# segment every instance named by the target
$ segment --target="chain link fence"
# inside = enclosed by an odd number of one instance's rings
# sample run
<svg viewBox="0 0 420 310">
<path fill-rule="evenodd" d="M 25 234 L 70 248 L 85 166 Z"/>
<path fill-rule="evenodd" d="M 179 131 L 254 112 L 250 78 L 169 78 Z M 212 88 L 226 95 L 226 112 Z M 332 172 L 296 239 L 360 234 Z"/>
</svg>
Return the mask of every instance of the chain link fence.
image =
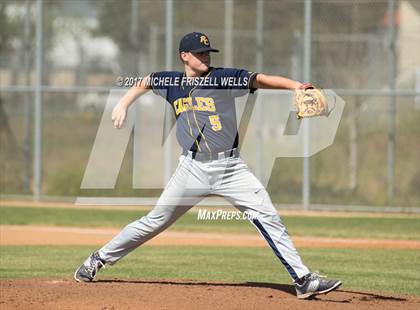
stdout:
<svg viewBox="0 0 420 310">
<path fill-rule="evenodd" d="M 136 189 L 132 187 L 133 145 L 128 146 L 115 189 L 103 190 L 82 190 L 80 186 L 110 89 L 115 88 L 117 77 L 135 77 L 166 69 L 169 63 L 164 57 L 170 53 L 173 70 L 183 70 L 177 51 L 179 39 L 187 32 L 198 31 L 208 34 L 212 43 L 222 53 L 212 54 L 212 65 L 217 66 L 231 66 L 304 80 L 305 1 L 222 1 L 81 1 L 73 0 L 35 1 L 17 1 L 5 0 L 0 3 L 0 195 L 33 195 L 39 186 L 40 197 L 116 196 L 147 197 L 159 195 L 161 189 Z M 420 6 L 417 1 L 315 1 L 311 3 L 311 82 L 323 88 L 335 90 L 346 102 L 345 110 L 333 145 L 310 158 L 310 203 L 316 205 L 345 205 L 419 207 L 420 199 Z M 267 176 L 258 168 L 270 161 L 266 152 L 285 130 L 270 110 L 262 108 L 263 125 L 260 129 L 260 154 L 249 162 L 250 168 L 269 182 L 267 188 L 274 202 L 285 204 L 302 204 L 303 158 L 278 158 Z M 34 130 L 36 89 L 42 94 L 42 129 L 41 160 L 34 161 L 37 138 Z M 163 124 L 148 119 L 144 128 L 150 133 L 150 140 L 161 139 Z M 167 3 L 172 2 L 173 23 L 170 27 L 174 46 L 168 46 Z M 42 51 L 37 53 L 39 34 L 36 29 L 40 22 L 39 7 L 42 7 Z M 175 142 L 171 149 L 170 167 L 174 168 L 180 151 Z M 148 167 L 150 171 L 162 169 L 163 160 Z M 37 61 L 42 64 L 42 82 L 37 77 Z M 150 115 L 161 112 L 161 108 L 149 106 Z M 40 183 L 36 184 L 35 175 L 40 162 Z"/>
</svg>

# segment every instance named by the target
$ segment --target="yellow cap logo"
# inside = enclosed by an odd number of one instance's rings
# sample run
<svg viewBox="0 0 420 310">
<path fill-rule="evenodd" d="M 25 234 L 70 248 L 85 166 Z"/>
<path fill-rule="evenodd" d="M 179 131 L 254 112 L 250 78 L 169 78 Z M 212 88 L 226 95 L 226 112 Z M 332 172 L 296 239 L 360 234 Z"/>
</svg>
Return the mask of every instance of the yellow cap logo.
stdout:
<svg viewBox="0 0 420 310">
<path fill-rule="evenodd" d="M 205 45 L 209 45 L 209 41 L 207 37 L 203 35 L 203 36 L 200 37 L 200 43 L 204 43 Z"/>
</svg>

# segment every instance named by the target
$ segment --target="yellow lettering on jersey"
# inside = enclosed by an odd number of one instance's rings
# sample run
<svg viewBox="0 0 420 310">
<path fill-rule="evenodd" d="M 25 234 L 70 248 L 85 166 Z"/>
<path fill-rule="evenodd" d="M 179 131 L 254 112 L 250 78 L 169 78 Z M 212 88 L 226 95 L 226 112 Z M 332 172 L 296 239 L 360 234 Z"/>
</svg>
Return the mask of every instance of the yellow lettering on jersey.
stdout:
<svg viewBox="0 0 420 310">
<path fill-rule="evenodd" d="M 210 112 L 215 112 L 216 110 L 214 99 L 210 97 L 207 97 L 205 98 L 206 110 Z"/>
<path fill-rule="evenodd" d="M 176 115 L 178 115 L 182 112 L 183 112 L 182 98 L 177 99 L 174 103 L 173 103 Z"/>
<path fill-rule="evenodd" d="M 190 97 L 185 97 L 187 98 L 182 98 L 183 106 L 183 111 L 181 112 L 189 111 L 187 110 L 192 110 L 193 108 L 192 102 L 192 98 Z"/>
<path fill-rule="evenodd" d="M 195 99 L 196 103 L 195 110 L 200 111 L 205 111 L 207 110 L 206 103 L 206 99 L 208 98 L 202 97 L 196 97 Z"/>
<path fill-rule="evenodd" d="M 173 102 L 174 107 L 176 115 L 178 115 L 183 112 L 195 110 L 196 111 L 202 111 L 215 112 L 216 110 L 214 99 L 210 97 L 195 97 L 194 100 L 195 104 L 193 104 L 193 102 L 192 97 L 187 97 L 183 98 L 180 98 Z"/>
<path fill-rule="evenodd" d="M 220 121 L 219 115 L 211 115 L 210 117 L 209 115 L 209 120 L 212 126 L 211 127 L 213 131 L 220 131 L 222 129 L 222 125 Z"/>
</svg>

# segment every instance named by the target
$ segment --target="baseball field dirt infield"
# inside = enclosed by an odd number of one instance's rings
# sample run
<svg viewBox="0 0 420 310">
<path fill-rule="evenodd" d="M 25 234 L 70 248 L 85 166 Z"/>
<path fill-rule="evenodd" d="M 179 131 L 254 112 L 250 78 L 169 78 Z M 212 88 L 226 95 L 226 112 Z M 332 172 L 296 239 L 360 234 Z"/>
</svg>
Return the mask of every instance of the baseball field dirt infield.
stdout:
<svg viewBox="0 0 420 310">
<path fill-rule="evenodd" d="M 119 229 L 105 228 L 92 228 L 62 227 L 27 225 L 0 225 L 0 245 L 87 245 L 104 244 L 119 232 Z M 148 244 L 157 245 L 193 245 L 262 247 L 266 247 L 266 242 L 258 234 L 246 234 L 191 232 L 165 231 L 155 238 L 149 241 Z M 420 250 L 420 241 L 416 240 L 404 240 L 357 238 L 300 237 L 292 237 L 294 243 L 300 247 L 323 248 L 364 248 L 415 249 Z"/>
<path fill-rule="evenodd" d="M 289 285 L 266 283 L 239 283 L 205 282 L 178 280 L 131 281 L 115 280 L 102 280 L 94 283 L 84 284 L 76 283 L 70 279 L 36 279 L 32 280 L 1 280 L 1 292 L 0 305 L 2 309 L 101 309 L 106 310 L 115 309 L 203 309 L 259 309 L 312 309 L 398 309 L 403 308 L 407 310 L 420 308 L 420 297 L 393 296 L 344 290 L 339 290 L 326 295 L 322 295 L 312 300 L 298 300 L 295 296 L 293 285 Z"/>
<path fill-rule="evenodd" d="M 178 309 L 304 309 L 308 307 L 312 309 L 420 309 L 420 298 L 396 294 L 380 293 L 372 293 L 343 289 L 326 295 L 322 295 L 312 300 L 298 300 L 295 296 L 294 286 L 287 284 L 256 282 L 232 282 L 167 279 L 140 280 L 132 279 L 107 279 L 88 284 L 75 282 L 70 275 L 64 278 L 22 279 L 5 279 L 0 281 L 1 288 L 0 309 Z M 71 245 L 100 243 L 106 238 L 115 233 L 114 229 L 86 229 L 71 227 L 25 226 L 1 225 L 1 245 L 43 245 L 48 238 L 49 244 Z M 237 245 L 259 247 L 265 245 L 257 241 L 259 236 L 200 233 L 167 232 L 156 238 L 155 245 L 176 244 L 197 246 L 197 239 L 201 240 L 201 244 L 221 246 Z M 323 247 L 331 247 L 334 243 L 338 247 L 370 247 L 375 243 L 377 247 L 419 249 L 418 242 L 406 240 L 375 240 L 346 240 L 312 237 L 307 240 L 297 237 L 296 242 L 306 246 Z M 249 244 L 244 244 L 247 238 Z M 19 234 L 24 233 L 25 238 Z"/>
</svg>

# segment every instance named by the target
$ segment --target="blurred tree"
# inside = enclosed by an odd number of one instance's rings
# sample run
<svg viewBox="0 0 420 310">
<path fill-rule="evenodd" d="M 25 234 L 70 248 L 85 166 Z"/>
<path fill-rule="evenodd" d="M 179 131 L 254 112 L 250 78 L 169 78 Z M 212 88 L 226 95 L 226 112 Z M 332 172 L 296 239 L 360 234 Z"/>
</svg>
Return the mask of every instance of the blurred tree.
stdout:
<svg viewBox="0 0 420 310">
<path fill-rule="evenodd" d="M 0 145 L 9 145 L 9 147 L 13 152 L 17 152 L 17 145 L 16 138 L 11 127 L 9 123 L 9 119 L 3 107 L 2 99 L 0 97 Z M 7 140 L 5 144 L 3 143 L 1 138 L 3 134 L 2 135 L 3 131 L 5 135 Z"/>
<path fill-rule="evenodd" d="M 98 28 L 93 34 L 99 36 L 109 36 L 118 46 L 120 51 L 119 56 L 119 61 L 121 68 L 122 74 L 126 76 L 136 76 L 139 72 L 139 62 L 141 54 L 145 52 L 147 46 L 148 34 L 150 31 L 150 23 L 148 23 L 142 18 L 150 12 L 141 12 L 142 8 L 142 2 L 130 1 L 125 1 L 123 5 L 119 2 L 105 1 L 100 3 L 96 3 L 98 6 L 98 19 L 99 23 Z M 160 7 L 159 0 L 156 4 L 156 12 L 152 12 L 150 16 L 156 15 Z"/>
<path fill-rule="evenodd" d="M 30 86 L 31 82 L 31 73 L 33 70 L 33 60 L 35 56 L 34 50 L 36 37 L 34 36 L 36 19 L 35 2 L 30 0 L 19 1 L 5 0 L 0 2 L 0 65 L 5 71 L 10 73 L 10 79 L 9 84 L 14 86 L 19 85 Z M 28 193 L 30 188 L 31 170 L 32 124 L 31 120 L 32 114 L 32 97 L 30 92 L 24 92 L 23 97 L 16 93 L 12 93 L 9 100 L 15 104 L 23 106 L 23 142 L 19 141 L 14 134 L 8 120 L 8 116 L 2 106 L 1 109 L 1 126 L 5 131 L 11 142 L 6 144 L 14 153 L 13 160 L 19 160 L 23 169 L 18 169 L 15 173 L 22 185 L 23 192 Z M 44 21 L 43 25 L 44 37 L 44 51 L 50 51 L 53 43 L 52 24 L 54 16 L 54 9 L 60 6 L 59 2 L 44 1 Z M 50 67 L 47 62 L 44 66 L 44 76 L 43 82 L 47 80 Z M 45 52 L 42 56 L 44 60 L 48 59 Z"/>
<path fill-rule="evenodd" d="M 6 13 L 7 6 L 12 2 L 9 0 L 5 0 L 0 2 L 0 53 L 4 53 L 11 48 L 11 41 L 13 37 L 16 37 L 19 32 L 18 29 L 18 24 L 15 20 L 11 20 Z"/>
</svg>

